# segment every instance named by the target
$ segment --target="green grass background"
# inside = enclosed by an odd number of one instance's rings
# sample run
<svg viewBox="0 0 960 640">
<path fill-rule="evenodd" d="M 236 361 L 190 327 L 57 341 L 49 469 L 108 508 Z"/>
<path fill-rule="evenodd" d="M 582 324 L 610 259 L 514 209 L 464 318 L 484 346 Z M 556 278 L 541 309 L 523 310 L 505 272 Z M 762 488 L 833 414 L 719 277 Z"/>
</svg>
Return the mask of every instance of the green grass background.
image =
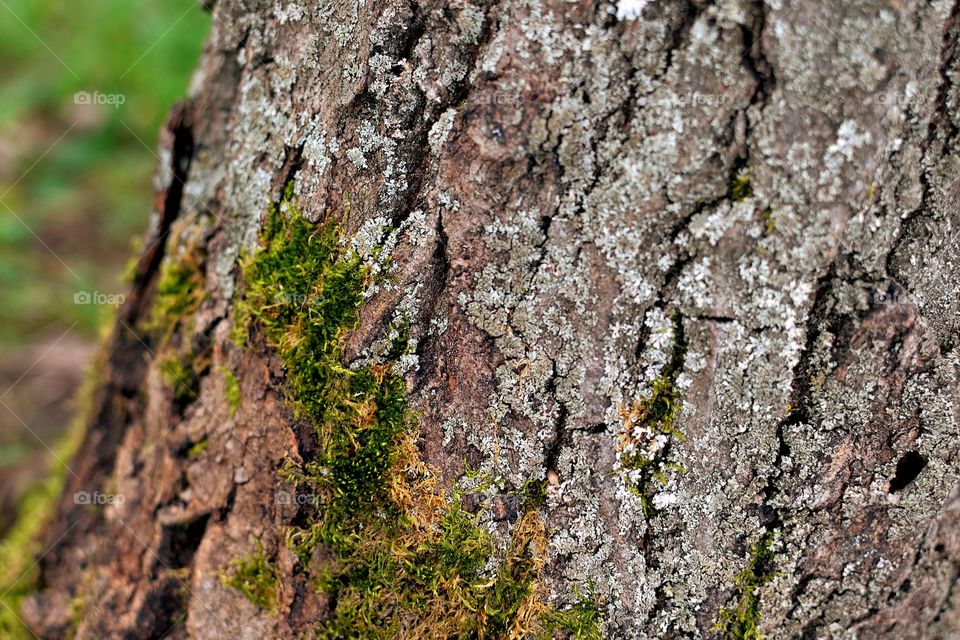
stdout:
<svg viewBox="0 0 960 640">
<path fill-rule="evenodd" d="M 124 293 L 124 267 L 132 253 L 131 242 L 145 230 L 151 205 L 156 135 L 174 101 L 184 96 L 211 18 L 194 0 L 0 0 L 0 366 L 19 361 L 16 354 L 30 345 L 45 343 L 69 330 L 82 341 L 96 342 L 100 324 L 113 308 L 73 304 L 76 291 Z M 36 588 L 37 568 L 33 559 L 44 551 L 42 533 L 64 484 L 65 466 L 51 458 L 45 472 L 38 471 L 33 485 L 21 497 L 15 510 L 18 518 L 0 540 L 0 639 L 30 638 L 17 613 L 21 597 Z M 0 472 L 39 448 L 36 440 L 24 434 L 0 447 Z M 61 434 L 59 446 L 50 440 L 61 460 L 68 460 L 82 433 L 78 426 L 68 432 L 66 424 L 51 425 L 52 432 Z M 74 94 L 79 91 L 124 95 L 122 107 L 75 105 Z"/>
<path fill-rule="evenodd" d="M 122 266 L 131 253 L 131 239 L 144 230 L 152 198 L 151 182 L 157 133 L 172 103 L 185 94 L 191 72 L 197 61 L 211 18 L 194 0 L 86 0 L 79 2 L 24 0 L 0 0 L 0 291 L 0 347 L 21 344 L 40 332 L 61 332 L 76 322 L 78 332 L 94 337 L 103 307 L 72 304 L 75 291 L 122 292 Z M 77 91 L 123 94 L 126 102 L 118 108 L 107 106 L 82 107 L 73 102 Z"/>
</svg>

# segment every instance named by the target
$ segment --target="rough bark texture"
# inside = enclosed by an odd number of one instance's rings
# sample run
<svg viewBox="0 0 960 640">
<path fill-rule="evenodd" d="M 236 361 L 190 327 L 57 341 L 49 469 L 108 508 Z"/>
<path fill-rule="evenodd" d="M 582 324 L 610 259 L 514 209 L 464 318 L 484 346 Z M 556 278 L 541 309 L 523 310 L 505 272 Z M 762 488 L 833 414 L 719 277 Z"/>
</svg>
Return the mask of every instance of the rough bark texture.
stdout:
<svg viewBox="0 0 960 640">
<path fill-rule="evenodd" d="M 420 448 L 448 491 L 463 482 L 466 462 L 496 480 L 473 501 L 486 526 L 504 541 L 514 520 L 511 489 L 547 478 L 545 594 L 561 607 L 592 584 L 609 638 L 713 637 L 721 609 L 737 606 L 738 577 L 766 541 L 774 555 L 758 586 L 760 631 L 772 638 L 955 638 L 960 633 L 958 431 L 958 198 L 958 3 L 893 0 L 652 1 L 637 16 L 608 2 L 501 0 L 344 2 L 221 0 L 213 6 L 213 28 L 188 98 L 161 133 L 157 193 L 146 249 L 110 344 L 92 416 L 43 558 L 41 591 L 24 603 L 24 617 L 42 637 L 125 638 L 288 638 L 307 631 L 332 605 L 300 582 L 282 531 L 299 516 L 297 506 L 277 503 L 283 460 L 304 455 L 304 426 L 293 419 L 281 390 L 285 373 L 262 340 L 240 350 L 230 339 L 241 252 L 253 252 L 267 203 L 291 180 L 307 217 L 339 219 L 347 242 L 393 275 L 371 288 L 347 347 L 347 363 L 378 361 L 390 349 L 391 328 L 408 321 L 412 350 L 397 364 L 420 424 Z M 682 404 L 669 445 L 670 470 L 637 495 L 617 457 L 630 408 L 642 403 L 679 352 L 672 382 Z M 192 320 L 171 325 L 163 343 L 197 355 L 197 398 L 178 399 L 161 374 L 160 338 L 145 328 L 162 265 L 187 255 L 205 294 Z M 231 560 L 252 552 L 252 535 L 279 565 L 281 590 L 277 612 L 266 613 L 218 578 Z M 75 491 L 118 493 L 125 502 L 97 508 L 73 504 Z M 236 372 L 243 402 L 233 413 L 223 368 Z"/>
</svg>

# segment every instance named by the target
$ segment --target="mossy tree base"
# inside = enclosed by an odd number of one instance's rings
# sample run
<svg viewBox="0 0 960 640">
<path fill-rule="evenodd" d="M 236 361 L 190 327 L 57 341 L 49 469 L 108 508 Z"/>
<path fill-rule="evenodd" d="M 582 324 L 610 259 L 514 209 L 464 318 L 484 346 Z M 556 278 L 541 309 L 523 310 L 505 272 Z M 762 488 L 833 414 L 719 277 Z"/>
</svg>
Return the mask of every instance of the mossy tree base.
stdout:
<svg viewBox="0 0 960 640">
<path fill-rule="evenodd" d="M 779 636 L 950 637 L 960 625 L 954 585 L 958 548 L 957 353 L 959 341 L 955 79 L 960 76 L 960 9 L 949 3 L 889 2 L 479 2 L 243 3 L 222 0 L 212 4 L 213 28 L 189 96 L 161 133 L 153 215 L 126 304 L 120 310 L 89 421 L 65 491 L 124 495 L 123 504 L 79 505 L 63 498 L 41 547 L 54 546 L 37 567 L 41 592 L 27 596 L 20 611 L 41 637 L 60 638 L 72 619 L 78 637 L 177 636 L 215 638 L 361 635 L 372 628 L 496 635 L 591 636 L 598 626 L 610 638 L 711 637 L 721 617 L 732 634 Z M 777 531 L 772 575 L 750 560 L 749 547 L 762 531 Z M 280 203 L 291 181 L 306 222 L 286 210 L 263 217 L 265 199 Z M 222 581 L 236 573 L 258 603 Z M 682 350 L 671 326 L 683 327 Z"/>
</svg>

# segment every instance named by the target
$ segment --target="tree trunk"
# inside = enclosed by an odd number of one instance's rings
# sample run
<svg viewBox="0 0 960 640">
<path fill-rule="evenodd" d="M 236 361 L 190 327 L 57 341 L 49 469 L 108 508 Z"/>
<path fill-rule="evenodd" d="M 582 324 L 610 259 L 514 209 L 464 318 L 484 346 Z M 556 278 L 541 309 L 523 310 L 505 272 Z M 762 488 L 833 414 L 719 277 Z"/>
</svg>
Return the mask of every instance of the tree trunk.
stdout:
<svg viewBox="0 0 960 640">
<path fill-rule="evenodd" d="M 739 638 L 951 638 L 960 635 L 958 433 L 958 63 L 959 3 L 918 1 L 634 1 L 278 2 L 221 0 L 189 96 L 161 133 L 157 193 L 144 253 L 107 349 L 87 426 L 41 560 L 41 590 L 23 602 L 23 618 L 43 638 L 242 638 L 383 637 Z"/>
</svg>

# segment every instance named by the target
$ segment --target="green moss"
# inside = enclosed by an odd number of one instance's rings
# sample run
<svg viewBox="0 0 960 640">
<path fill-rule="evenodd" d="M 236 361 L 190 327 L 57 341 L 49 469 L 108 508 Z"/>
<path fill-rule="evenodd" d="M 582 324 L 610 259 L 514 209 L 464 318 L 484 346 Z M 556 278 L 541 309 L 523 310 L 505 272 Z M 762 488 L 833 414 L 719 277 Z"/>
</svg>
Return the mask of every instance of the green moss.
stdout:
<svg viewBox="0 0 960 640">
<path fill-rule="evenodd" d="M 0 604 L 0 637 L 14 639 L 25 639 L 34 637 L 22 626 L 17 614 L 22 599 L 37 588 L 38 568 L 32 565 L 33 559 L 41 550 L 41 534 L 51 519 L 57 500 L 63 488 L 64 478 L 62 471 L 58 469 L 45 480 L 26 493 L 17 509 L 17 522 L 0 543 L 0 566 L 4 567 L 4 579 L 0 581 Z"/>
<path fill-rule="evenodd" d="M 65 637 L 70 638 L 74 638 L 77 630 L 80 626 L 89 608 L 90 604 L 86 595 L 82 590 L 83 586 L 79 590 L 70 600 L 68 605 L 69 609 L 69 630 Z"/>
<path fill-rule="evenodd" d="M 392 371 L 391 364 L 405 353 L 409 339 L 409 325 L 396 326 L 397 339 L 384 364 L 347 368 L 343 363 L 345 337 L 355 326 L 370 274 L 357 256 L 344 250 L 335 222 L 309 223 L 300 213 L 288 190 L 281 204 L 270 206 L 260 238 L 260 249 L 243 260 L 244 285 L 236 303 L 234 340 L 241 344 L 264 342 L 275 350 L 286 372 L 285 393 L 298 419 L 311 423 L 317 431 L 319 454 L 302 465 L 288 462 L 279 475 L 300 493 L 315 496 L 318 507 L 307 525 L 292 528 L 287 541 L 315 588 L 331 594 L 333 614 L 315 628 L 319 638 L 379 638 L 412 637 L 495 638 L 546 624 L 553 611 L 542 602 L 537 585 L 547 544 L 537 506 L 542 503 L 542 484 L 524 486 L 524 515 L 514 524 L 511 547 L 490 565 L 497 552 L 485 528 L 462 505 L 460 493 L 448 502 L 437 486 L 434 473 L 421 461 L 414 437 L 415 419 L 407 404 L 404 381 Z M 330 560 L 316 567 L 316 546 L 325 546 Z"/>
<path fill-rule="evenodd" d="M 194 356 L 191 352 L 184 356 L 174 355 L 161 361 L 161 373 L 164 380 L 173 390 L 174 399 L 178 404 L 183 405 L 190 403 L 198 397 L 201 374 L 194 365 Z"/>
<path fill-rule="evenodd" d="M 198 353 L 178 345 L 178 329 L 182 335 L 189 334 L 190 324 L 205 295 L 204 288 L 201 250 L 190 244 L 179 253 L 166 259 L 161 265 L 154 293 L 154 302 L 144 326 L 146 330 L 156 333 L 160 344 L 160 372 L 163 379 L 173 390 L 174 401 L 180 411 L 199 397 L 201 377 L 210 369 L 211 345 Z"/>
<path fill-rule="evenodd" d="M 221 581 L 224 585 L 237 589 L 242 593 L 253 603 L 264 610 L 272 612 L 276 610 L 279 583 L 278 572 L 274 564 L 269 561 L 262 546 L 258 544 L 258 550 L 245 558 L 233 561 L 229 570 L 221 576 Z"/>
<path fill-rule="evenodd" d="M 235 414 L 242 404 L 242 397 L 239 382 L 235 374 L 228 368 L 220 366 L 219 370 L 223 376 L 225 387 L 225 396 L 229 406 L 231 416 Z"/>
<path fill-rule="evenodd" d="M 729 198 L 735 202 L 740 202 L 752 197 L 753 193 L 752 182 L 752 171 L 748 168 L 733 178 L 730 185 Z"/>
<path fill-rule="evenodd" d="M 186 454 L 188 458 L 195 458 L 200 456 L 208 448 L 209 440 L 205 437 L 193 444 L 187 449 Z"/>
<path fill-rule="evenodd" d="M 293 202 L 285 199 L 283 205 L 271 207 L 261 239 L 263 247 L 245 266 L 245 289 L 235 315 L 243 324 L 255 319 L 268 344 L 277 351 L 287 374 L 287 395 L 298 419 L 312 421 L 321 439 L 321 458 L 312 463 L 315 479 L 329 499 L 327 511 L 333 517 L 356 517 L 374 503 L 390 463 L 393 443 L 406 425 L 406 408 L 402 380 L 369 367 L 357 370 L 346 369 L 342 363 L 344 335 L 355 326 L 367 274 L 358 257 L 343 255 L 337 227 L 332 222 L 315 227 L 295 210 L 287 220 L 280 208 L 293 209 Z"/>
<path fill-rule="evenodd" d="M 761 636 L 758 627 L 761 616 L 760 604 L 760 588 L 769 583 L 775 575 L 774 568 L 775 555 L 772 548 L 774 539 L 774 533 L 766 533 L 751 547 L 749 565 L 735 577 L 734 586 L 736 591 L 737 603 L 733 608 L 721 608 L 715 630 L 720 632 L 724 640 L 760 640 Z"/>
<path fill-rule="evenodd" d="M 631 416 L 633 424 L 648 427 L 653 433 L 682 437 L 681 433 L 676 429 L 674 422 L 680 410 L 681 402 L 680 394 L 675 388 L 673 379 L 667 374 L 661 374 L 652 383 L 650 395 L 634 405 Z M 635 469 L 653 462 L 653 460 L 645 458 L 640 453 L 636 453 L 622 457 L 621 464 L 628 469 Z"/>
<path fill-rule="evenodd" d="M 667 482 L 667 471 L 673 470 L 683 472 L 683 467 L 669 459 L 670 452 L 674 439 L 684 440 L 683 434 L 675 427 L 675 421 L 682 405 L 680 393 L 676 388 L 676 380 L 682 369 L 687 347 L 681 317 L 677 315 L 673 319 L 674 327 L 673 349 L 670 360 L 652 384 L 650 394 L 627 408 L 621 409 L 621 415 L 624 420 L 624 430 L 620 437 L 620 467 L 627 472 L 627 485 L 640 499 L 645 516 L 650 518 L 655 512 L 652 497 L 655 479 L 661 486 Z"/>
<path fill-rule="evenodd" d="M 378 528 L 374 537 L 354 541 L 357 553 L 344 554 L 345 540 L 333 543 L 341 551 L 339 571 L 327 577 L 327 590 L 336 594 L 337 608 L 336 617 L 322 624 L 317 631 L 318 638 L 374 638 L 423 637 L 423 629 L 443 629 L 446 638 L 505 637 L 533 586 L 529 574 L 534 561 L 522 549 L 502 564 L 494 576 L 484 575 L 484 567 L 494 551 L 492 541 L 473 515 L 463 509 L 458 499 L 454 504 L 439 520 L 435 536 L 413 545 L 402 525 L 391 532 Z"/>
<path fill-rule="evenodd" d="M 63 438 L 57 445 L 46 477 L 25 493 L 19 502 L 16 510 L 17 520 L 0 542 L 0 565 L 3 569 L 0 579 L 0 637 L 9 640 L 26 640 L 35 638 L 23 625 L 19 615 L 21 599 L 38 589 L 39 567 L 33 560 L 43 551 L 43 533 L 54 517 L 57 503 L 65 486 L 67 470 L 66 461 L 70 460 L 82 441 L 84 430 L 84 419 L 95 382 L 94 377 L 89 377 L 80 395 L 82 408 Z"/>
<path fill-rule="evenodd" d="M 775 231 L 776 227 L 776 221 L 773 215 L 773 209 L 769 208 L 764 209 L 762 213 L 765 221 L 765 231 L 767 235 L 771 234 Z"/>
<path fill-rule="evenodd" d="M 388 329 L 388 334 L 396 333 L 396 336 L 386 357 L 387 361 L 395 361 L 404 355 L 407 354 L 410 348 L 410 325 L 408 320 L 405 319 L 395 326 L 391 325 Z"/>
<path fill-rule="evenodd" d="M 595 597 L 581 597 L 573 606 L 565 610 L 551 612 L 547 617 L 547 622 L 543 631 L 539 636 L 544 640 L 548 638 L 564 637 L 574 640 L 601 640 L 600 626 L 602 621 L 602 616 Z"/>
<path fill-rule="evenodd" d="M 176 256 L 169 257 L 162 263 L 155 290 L 155 300 L 145 325 L 146 329 L 170 335 L 190 317 L 199 307 L 205 296 L 200 250 L 196 248 L 189 248 Z"/>
<path fill-rule="evenodd" d="M 526 511 L 543 509 L 546 505 L 547 496 L 546 489 L 548 484 L 544 481 L 538 481 L 530 480 L 513 492 L 521 498 L 521 508 Z"/>
</svg>

